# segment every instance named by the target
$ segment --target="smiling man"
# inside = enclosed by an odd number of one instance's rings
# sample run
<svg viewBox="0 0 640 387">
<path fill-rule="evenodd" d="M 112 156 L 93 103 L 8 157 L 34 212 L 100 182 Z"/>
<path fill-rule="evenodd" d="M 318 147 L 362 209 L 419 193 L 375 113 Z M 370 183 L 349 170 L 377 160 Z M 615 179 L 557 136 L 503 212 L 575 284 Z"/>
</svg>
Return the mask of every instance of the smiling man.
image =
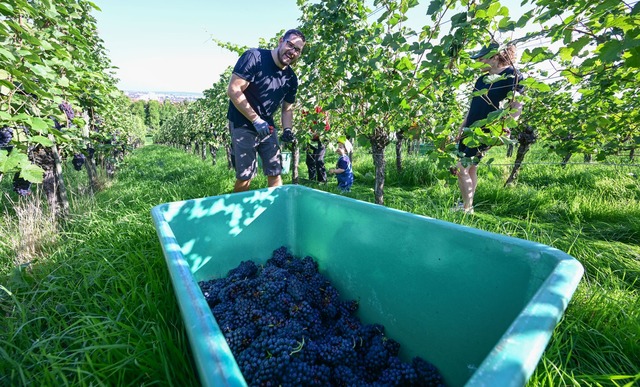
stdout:
<svg viewBox="0 0 640 387">
<path fill-rule="evenodd" d="M 281 108 L 282 141 L 291 142 L 294 137 L 292 131 L 293 109 L 298 87 L 298 79 L 291 67 L 300 57 L 306 41 L 305 36 L 298 30 L 288 30 L 279 40 L 278 46 L 270 50 L 254 48 L 246 51 L 236 63 L 227 91 L 230 101 L 227 115 L 232 141 L 232 149 L 235 160 L 236 178 L 234 193 L 249 190 L 251 180 L 257 175 L 257 154 L 261 158 L 263 171 L 267 178 L 269 187 L 282 186 L 282 166 L 280 150 L 278 143 L 278 132 L 273 115 Z"/>
</svg>

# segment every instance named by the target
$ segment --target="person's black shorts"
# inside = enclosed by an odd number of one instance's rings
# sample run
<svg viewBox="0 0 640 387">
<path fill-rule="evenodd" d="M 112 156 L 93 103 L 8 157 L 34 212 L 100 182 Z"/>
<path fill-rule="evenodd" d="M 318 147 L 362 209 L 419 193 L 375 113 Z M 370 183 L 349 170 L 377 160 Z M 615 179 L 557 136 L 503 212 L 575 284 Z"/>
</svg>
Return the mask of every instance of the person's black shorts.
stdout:
<svg viewBox="0 0 640 387">
<path fill-rule="evenodd" d="M 282 170 L 282 160 L 280 148 L 277 141 L 278 135 L 277 131 L 261 138 L 255 129 L 246 126 L 234 127 L 230 122 L 232 141 L 232 147 L 237 180 L 249 180 L 254 178 L 257 174 L 258 165 L 256 151 L 261 158 L 263 171 L 266 176 L 277 176 L 281 174 Z"/>
<path fill-rule="evenodd" d="M 483 157 L 490 148 L 491 147 L 483 144 L 478 147 L 469 147 L 463 143 L 463 140 L 461 139 L 458 144 L 458 153 L 460 157 L 464 157 L 472 159 L 472 164 L 478 164 Z"/>
</svg>

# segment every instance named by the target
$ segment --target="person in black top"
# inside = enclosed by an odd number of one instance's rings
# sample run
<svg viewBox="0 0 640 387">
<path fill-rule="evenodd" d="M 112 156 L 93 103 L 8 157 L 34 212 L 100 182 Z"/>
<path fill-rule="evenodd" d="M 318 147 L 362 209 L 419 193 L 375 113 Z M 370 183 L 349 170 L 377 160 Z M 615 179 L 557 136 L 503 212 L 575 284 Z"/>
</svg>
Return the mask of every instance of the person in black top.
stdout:
<svg viewBox="0 0 640 387">
<path fill-rule="evenodd" d="M 469 213 L 473 213 L 473 200 L 477 185 L 477 165 L 490 147 L 483 144 L 476 147 L 471 147 L 465 144 L 464 128 L 471 127 L 475 122 L 487 119 L 488 115 L 500 108 L 500 103 L 508 97 L 510 92 L 514 91 L 522 92 L 523 87 L 519 84 L 522 80 L 522 76 L 513 66 L 516 55 L 515 45 L 510 45 L 501 50 L 497 43 L 493 42 L 470 57 L 488 65 L 483 69 L 486 73 L 479 77 L 474 86 L 474 92 L 487 89 L 487 93 L 480 93 L 472 98 L 469 110 L 458 132 L 457 138 L 459 157 L 472 160 L 465 166 L 460 159 L 457 164 L 458 185 L 462 196 L 462 202 L 453 210 L 463 210 Z M 511 116 L 517 118 L 520 114 L 523 105 L 511 98 L 509 107 L 516 110 Z M 509 129 L 504 129 L 507 136 L 510 134 Z"/>
<path fill-rule="evenodd" d="M 327 178 L 325 162 L 326 146 L 322 134 L 330 130 L 330 126 L 326 112 L 319 106 L 315 106 L 315 113 L 324 119 L 321 121 L 313 121 L 310 129 L 311 133 L 311 140 L 307 146 L 306 155 L 306 163 L 308 171 L 309 180 L 320 183 L 327 183 Z M 303 110 L 301 115 L 306 116 L 310 113 Z"/>
<path fill-rule="evenodd" d="M 309 180 L 320 183 L 326 183 L 327 179 L 325 161 L 326 146 L 316 134 L 307 146 L 306 157 L 305 161 L 308 169 Z"/>
<path fill-rule="evenodd" d="M 235 163 L 236 177 L 234 193 L 249 190 L 251 181 L 257 174 L 256 152 L 260 155 L 264 172 L 267 177 L 269 187 L 282 186 L 282 165 L 277 131 L 273 115 L 281 108 L 282 141 L 291 142 L 294 138 L 292 131 L 293 111 L 298 85 L 298 79 L 291 67 L 299 58 L 306 42 L 306 38 L 299 30 L 288 30 L 279 40 L 278 46 L 272 50 L 260 49 L 250 49 L 243 53 L 235 65 L 228 87 L 227 94 L 230 100 L 227 116 L 231 133 L 233 155 Z"/>
</svg>

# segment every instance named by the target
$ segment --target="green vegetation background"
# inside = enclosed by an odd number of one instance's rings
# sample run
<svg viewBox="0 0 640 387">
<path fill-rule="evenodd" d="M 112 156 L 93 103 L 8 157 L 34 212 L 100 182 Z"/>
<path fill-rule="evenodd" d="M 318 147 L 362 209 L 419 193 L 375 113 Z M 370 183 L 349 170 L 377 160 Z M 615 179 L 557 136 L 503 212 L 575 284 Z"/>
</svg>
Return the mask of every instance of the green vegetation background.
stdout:
<svg viewBox="0 0 640 387">
<path fill-rule="evenodd" d="M 184 152 L 152 144 L 139 149 L 126 158 L 111 186 L 92 197 L 86 194 L 86 174 L 66 167 L 73 214 L 53 243 L 41 247 L 42 253 L 29 264 L 15 267 L 15 253 L 6 235 L 0 243 L 0 385 L 197 385 L 197 377 L 161 249 L 149 212 L 155 204 L 232 192 L 234 177 L 221 156 L 216 166 Z M 496 158 L 493 166 L 481 165 L 475 215 L 449 212 L 457 200 L 456 185 L 436 180 L 434 167 L 425 157 L 406 156 L 402 173 L 396 172 L 394 156 L 387 156 L 386 206 L 553 246 L 572 255 L 585 266 L 585 274 L 529 385 L 542 386 L 573 385 L 589 386 L 632 385 L 640 382 L 640 172 L 637 166 L 554 165 L 543 150 L 535 147 L 515 186 L 503 187 L 514 159 L 503 158 L 504 148 L 494 148 L 490 155 Z M 348 196 L 373 203 L 374 166 L 369 155 L 357 148 L 354 163 L 356 182 Z M 0 231 L 10 231 L 14 216 L 4 195 Z M 335 178 L 325 185 L 302 182 L 314 188 L 337 193 Z M 261 176 L 254 181 L 252 188 L 266 187 L 266 180 Z M 336 161 L 336 155 L 327 155 L 328 168 Z M 10 182 L 2 181 L 3 192 L 10 190 Z M 291 175 L 284 176 L 285 183 L 290 183 Z"/>
</svg>

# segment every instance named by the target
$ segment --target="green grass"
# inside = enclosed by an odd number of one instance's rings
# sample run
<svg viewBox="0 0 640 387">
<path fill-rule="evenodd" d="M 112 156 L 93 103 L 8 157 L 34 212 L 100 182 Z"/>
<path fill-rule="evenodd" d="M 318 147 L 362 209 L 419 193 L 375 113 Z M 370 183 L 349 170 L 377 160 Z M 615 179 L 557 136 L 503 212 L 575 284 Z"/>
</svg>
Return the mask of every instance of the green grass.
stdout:
<svg viewBox="0 0 640 387">
<path fill-rule="evenodd" d="M 217 166 L 177 150 L 156 146 L 145 146 L 128 157 L 109 187 L 92 197 L 86 195 L 86 175 L 66 170 L 73 213 L 59 234 L 49 239 L 27 265 L 15 265 L 16 250 L 4 237 L 0 247 L 0 385 L 193 385 L 198 383 L 187 340 L 162 253 L 150 215 L 151 208 L 159 203 L 229 193 L 233 189 L 234 175 L 221 157 Z M 585 266 L 585 275 L 528 385 L 535 386 L 629 386 L 640 383 L 640 172 L 637 167 L 527 165 L 521 170 L 517 185 L 502 187 L 511 170 L 501 148 L 491 150 L 496 165 L 480 167 L 475 216 L 448 211 L 458 198 L 456 184 L 436 180 L 434 167 L 425 157 L 407 156 L 402 173 L 396 171 L 393 156 L 387 158 L 385 206 L 550 245 L 573 255 Z M 348 196 L 373 203 L 373 165 L 370 156 L 357 150 L 354 162 L 356 181 Z M 13 194 L 2 197 L 0 228 L 3 234 L 16 233 L 17 223 L 11 201 L 19 201 Z M 534 149 L 526 161 L 551 160 L 541 149 Z M 325 185 L 309 184 L 315 188 L 337 193 L 335 178 Z M 253 183 L 252 188 L 266 187 L 266 179 L 260 175 Z M 327 165 L 331 167 L 338 157 L 328 154 Z M 6 190 L 10 183 L 3 180 L 1 189 Z M 301 166 L 301 177 L 306 177 L 306 170 Z"/>
</svg>

